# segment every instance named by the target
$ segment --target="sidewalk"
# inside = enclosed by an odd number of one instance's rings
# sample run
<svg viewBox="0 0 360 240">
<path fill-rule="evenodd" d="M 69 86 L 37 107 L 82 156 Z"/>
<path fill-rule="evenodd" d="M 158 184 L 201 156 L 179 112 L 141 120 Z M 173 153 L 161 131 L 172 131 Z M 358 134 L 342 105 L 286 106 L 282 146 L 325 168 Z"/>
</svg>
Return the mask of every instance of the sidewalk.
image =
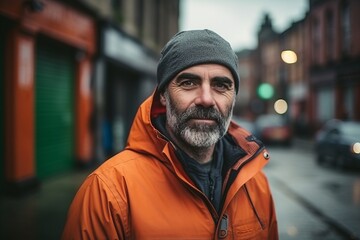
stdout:
<svg viewBox="0 0 360 240">
<path fill-rule="evenodd" d="M 90 171 L 76 171 L 60 176 L 44 181 L 39 191 L 23 197 L 0 196 L 0 239 L 13 240 L 21 239 L 36 240 L 42 239 L 47 240 L 60 239 L 65 221 L 68 208 L 78 188 Z"/>
<path fill-rule="evenodd" d="M 305 207 L 291 197 L 289 197 L 289 193 L 285 191 L 280 187 L 274 184 L 276 181 L 276 177 L 268 174 L 268 178 L 272 185 L 272 193 L 274 198 L 276 211 L 277 215 L 279 235 L 280 240 L 340 240 L 344 238 L 332 230 L 325 222 L 322 221 Z"/>
</svg>

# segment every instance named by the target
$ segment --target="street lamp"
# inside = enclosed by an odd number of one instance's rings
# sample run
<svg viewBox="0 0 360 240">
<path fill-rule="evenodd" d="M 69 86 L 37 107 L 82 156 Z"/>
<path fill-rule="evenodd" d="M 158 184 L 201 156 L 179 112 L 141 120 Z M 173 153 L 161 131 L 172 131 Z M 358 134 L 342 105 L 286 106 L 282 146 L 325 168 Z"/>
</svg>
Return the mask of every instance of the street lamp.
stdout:
<svg viewBox="0 0 360 240">
<path fill-rule="evenodd" d="M 288 64 L 292 64 L 297 62 L 297 56 L 295 52 L 291 50 L 285 50 L 281 52 L 281 58 L 284 63 Z"/>
<path fill-rule="evenodd" d="M 287 111 L 288 110 L 288 106 L 287 102 L 283 99 L 278 99 L 274 104 L 274 110 L 279 114 L 285 114 Z"/>
</svg>

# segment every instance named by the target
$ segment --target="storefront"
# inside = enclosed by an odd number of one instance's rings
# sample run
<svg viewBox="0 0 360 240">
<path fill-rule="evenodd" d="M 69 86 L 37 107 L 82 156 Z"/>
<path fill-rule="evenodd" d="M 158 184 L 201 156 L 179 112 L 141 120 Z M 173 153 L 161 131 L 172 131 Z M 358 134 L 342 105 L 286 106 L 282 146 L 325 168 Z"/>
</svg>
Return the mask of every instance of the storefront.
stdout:
<svg viewBox="0 0 360 240">
<path fill-rule="evenodd" d="M 89 16 L 59 2 L 47 0 L 36 6 L 32 1 L 6 0 L 0 2 L 0 14 L 9 22 L 4 47 L 4 54 L 5 62 L 0 59 L 1 67 L 5 73 L 3 89 L 5 93 L 5 111 L 0 113 L 7 115 L 4 124 L 5 131 L 4 156 L 4 168 L 5 178 L 10 191 L 20 192 L 24 189 L 36 185 L 38 181 L 70 170 L 76 163 L 85 164 L 92 159 L 92 135 L 90 124 L 92 101 L 90 86 L 91 66 L 96 44 L 95 39 L 96 34 L 95 21 Z"/>
<path fill-rule="evenodd" d="M 97 155 L 98 160 L 101 161 L 121 150 L 125 146 L 128 134 L 132 121 L 140 103 L 151 94 L 156 84 L 156 75 L 157 57 L 142 45 L 119 29 L 108 23 L 102 23 L 101 27 L 100 50 L 100 57 L 97 59 L 95 84 L 96 94 L 95 104 L 96 108 L 96 125 L 97 133 L 96 137 Z"/>
</svg>

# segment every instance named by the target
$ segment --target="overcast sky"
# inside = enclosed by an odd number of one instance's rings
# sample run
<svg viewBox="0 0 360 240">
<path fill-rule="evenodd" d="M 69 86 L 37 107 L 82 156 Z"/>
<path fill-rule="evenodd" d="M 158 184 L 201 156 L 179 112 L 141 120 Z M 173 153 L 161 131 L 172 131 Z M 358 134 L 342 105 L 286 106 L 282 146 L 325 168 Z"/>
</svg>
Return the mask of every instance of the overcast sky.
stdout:
<svg viewBox="0 0 360 240">
<path fill-rule="evenodd" d="M 257 33 L 265 12 L 269 13 L 272 20 L 273 26 L 277 31 L 282 31 L 286 29 L 290 26 L 291 22 L 303 19 L 308 8 L 308 0 L 180 0 L 180 30 L 199 29 L 207 28 L 216 32 L 230 42 L 234 50 L 240 50 L 246 48 L 255 48 L 257 44 Z"/>
</svg>

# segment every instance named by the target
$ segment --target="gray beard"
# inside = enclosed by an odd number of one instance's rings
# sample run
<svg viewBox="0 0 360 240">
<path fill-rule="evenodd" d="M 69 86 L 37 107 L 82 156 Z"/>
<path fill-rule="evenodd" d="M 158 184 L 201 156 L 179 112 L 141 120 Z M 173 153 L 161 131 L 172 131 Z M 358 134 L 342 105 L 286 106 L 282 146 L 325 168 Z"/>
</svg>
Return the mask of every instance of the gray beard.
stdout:
<svg viewBox="0 0 360 240">
<path fill-rule="evenodd" d="M 216 144 L 219 139 L 225 135 L 231 120 L 232 116 L 232 106 L 228 111 L 226 116 L 222 116 L 220 112 L 213 108 L 206 108 L 197 106 L 188 109 L 182 113 L 177 112 L 175 103 L 171 100 L 167 93 L 165 93 L 166 100 L 167 116 L 167 123 L 169 127 L 175 135 L 177 137 L 183 142 L 193 148 L 207 148 Z M 194 124 L 190 125 L 189 120 L 193 118 L 200 118 L 213 119 L 217 124 L 213 125 L 201 124 Z"/>
<path fill-rule="evenodd" d="M 208 130 L 207 131 L 205 127 L 197 126 L 192 128 L 188 126 L 184 128 L 186 129 L 181 130 L 180 133 L 182 140 L 186 142 L 193 147 L 202 148 L 206 148 L 212 146 L 225 134 L 220 132 L 219 128 L 211 129 L 213 130 Z"/>
</svg>

